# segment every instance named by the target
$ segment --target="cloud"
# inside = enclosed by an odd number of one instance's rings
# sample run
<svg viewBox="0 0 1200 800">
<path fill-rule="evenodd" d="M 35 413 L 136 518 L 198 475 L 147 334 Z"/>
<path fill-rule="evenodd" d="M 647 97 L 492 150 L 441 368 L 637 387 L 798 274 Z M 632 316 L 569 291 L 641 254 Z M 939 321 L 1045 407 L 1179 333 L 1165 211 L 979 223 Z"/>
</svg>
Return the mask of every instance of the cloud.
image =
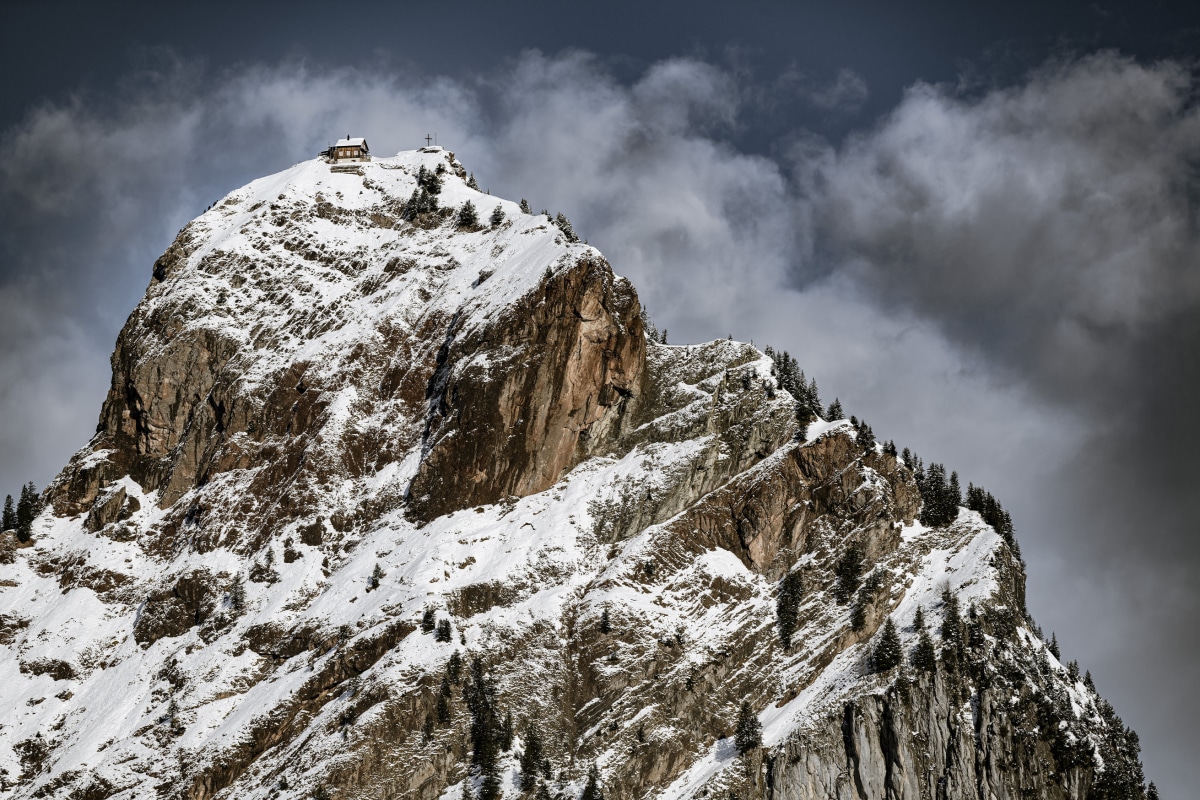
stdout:
<svg viewBox="0 0 1200 800">
<path fill-rule="evenodd" d="M 864 78 L 852 69 L 847 67 L 841 68 L 832 79 L 824 80 L 803 71 L 793 63 L 785 69 L 768 85 L 749 84 L 745 88 L 746 95 L 764 109 L 779 112 L 797 99 L 822 115 L 827 120 L 848 117 L 862 109 L 870 94 L 868 85 Z"/>
<path fill-rule="evenodd" d="M 868 86 L 864 79 L 851 69 L 841 68 L 833 81 L 821 86 L 810 86 L 801 91 L 801 95 L 817 108 L 827 111 L 854 112 L 861 108 L 868 98 Z"/>
<path fill-rule="evenodd" d="M 821 254 L 876 290 L 881 303 L 901 303 L 942 321 L 955 341 L 970 342 L 1039 381 L 1048 390 L 1070 393 L 1116 368 L 1130 370 L 1133 345 L 1152 335 L 1158 321 L 1192 311 L 1200 297 L 1200 276 L 1194 267 L 1200 244 L 1192 206 L 1195 168 L 1200 151 L 1200 113 L 1190 105 L 1191 76 L 1177 64 L 1141 66 L 1111 54 L 1046 66 L 1020 86 L 972 99 L 959 98 L 946 88 L 917 84 L 877 130 L 857 138 L 815 170 L 803 153 L 809 180 L 819 180 Z"/>
<path fill-rule="evenodd" d="M 913 85 L 892 113 L 838 145 L 799 131 L 765 157 L 736 148 L 744 117 L 787 88 L 824 113 L 854 111 L 867 99 L 867 85 L 849 69 L 822 86 L 793 71 L 765 87 L 699 58 L 666 59 L 623 82 L 595 55 L 573 51 L 555 55 L 527 52 L 487 74 L 451 80 L 394 68 L 324 68 L 301 61 L 218 70 L 168 57 L 105 95 L 82 95 L 31 110 L 18 126 L 0 133 L 0 321 L 6 346 L 0 352 L 0 479 L 10 492 L 30 477 L 43 484 L 91 434 L 107 381 L 105 365 L 119 326 L 145 289 L 151 264 L 183 224 L 231 189 L 308 157 L 338 135 L 365 133 L 378 154 L 414 147 L 434 131 L 494 193 L 564 213 L 637 287 L 658 323 L 678 342 L 732 335 L 791 350 L 820 382 L 827 402 L 836 394 L 880 433 L 989 486 L 1014 513 L 1030 565 L 1033 605 L 1125 710 L 1158 709 L 1133 721 L 1164 750 L 1190 740 L 1185 715 L 1163 698 L 1183 681 L 1197 645 L 1194 634 L 1164 635 L 1197 608 L 1197 592 L 1185 577 L 1200 564 L 1187 499 L 1200 477 L 1190 453 L 1200 441 L 1200 424 L 1189 408 L 1200 378 L 1200 274 L 1192 197 L 1199 138 L 1191 74 L 1177 63 L 1144 65 L 1107 53 L 1047 65 L 1013 87 L 969 95 L 947 86 Z M 1162 625 L 1146 625 L 1144 612 L 1160 575 L 1178 576 L 1174 591 L 1157 595 Z M 1139 687 L 1137 670 L 1167 677 Z"/>
</svg>

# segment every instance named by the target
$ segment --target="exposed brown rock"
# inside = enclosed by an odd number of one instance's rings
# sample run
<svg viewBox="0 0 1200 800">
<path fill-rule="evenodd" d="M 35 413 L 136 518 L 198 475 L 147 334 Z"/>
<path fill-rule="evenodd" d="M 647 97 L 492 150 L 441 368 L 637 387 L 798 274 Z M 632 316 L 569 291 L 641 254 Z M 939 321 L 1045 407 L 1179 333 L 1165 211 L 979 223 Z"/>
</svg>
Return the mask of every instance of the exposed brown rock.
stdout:
<svg viewBox="0 0 1200 800">
<path fill-rule="evenodd" d="M 510 495 L 522 496 L 546 489 L 579 460 L 580 436 L 594 427 L 604 430 L 619 428 L 622 416 L 631 412 L 645 366 L 645 344 L 638 301 L 627 283 L 615 281 L 607 262 L 590 258 L 547 278 L 538 291 L 507 311 L 505 318 L 486 330 L 461 339 L 452 320 L 427 391 L 430 410 L 426 423 L 421 469 L 411 488 L 411 509 L 419 518 L 428 519 L 463 508 L 492 503 Z"/>
<path fill-rule="evenodd" d="M 347 643 L 326 659 L 321 669 L 310 678 L 299 693 L 286 704 L 268 710 L 255 726 L 250 736 L 212 763 L 194 765 L 186 785 L 173 787 L 166 796 L 190 800 L 208 800 L 237 779 L 257 757 L 270 748 L 285 745 L 302 732 L 315 713 L 344 690 L 344 682 L 368 669 L 414 630 L 413 626 L 398 622 L 386 626 L 381 630 Z"/>
<path fill-rule="evenodd" d="M 133 633 L 135 641 L 145 645 L 163 638 L 181 635 L 194 626 L 204 623 L 212 611 L 218 595 L 215 587 L 216 577 L 206 569 L 197 569 L 180 576 L 172 587 L 150 596 L 146 601 L 135 623 Z"/>
<path fill-rule="evenodd" d="M 51 658 L 44 658 L 20 663 L 21 672 L 37 675 L 48 675 L 56 681 L 71 680 L 77 677 L 77 672 L 74 666 L 65 661 Z"/>
</svg>

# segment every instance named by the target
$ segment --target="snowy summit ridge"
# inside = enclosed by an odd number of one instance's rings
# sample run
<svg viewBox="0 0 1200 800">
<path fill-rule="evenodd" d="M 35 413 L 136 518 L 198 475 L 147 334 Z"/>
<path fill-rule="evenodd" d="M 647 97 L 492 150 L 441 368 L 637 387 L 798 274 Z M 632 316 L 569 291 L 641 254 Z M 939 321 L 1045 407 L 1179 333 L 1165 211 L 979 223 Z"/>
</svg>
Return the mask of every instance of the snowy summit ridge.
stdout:
<svg viewBox="0 0 1200 800">
<path fill-rule="evenodd" d="M 120 335 L 98 431 L 47 490 L 29 542 L 0 548 L 0 673 L 6 722 L 0 729 L 0 797 L 143 798 L 443 798 L 533 795 L 572 799 L 593 782 L 611 798 L 773 795 L 778 798 L 1118 797 L 1140 780 L 1135 741 L 1089 685 L 1047 651 L 1024 607 L 1024 571 L 1012 539 L 964 506 L 936 525 L 920 523 L 929 492 L 920 470 L 846 420 L 803 420 L 776 361 L 743 342 L 667 346 L 647 337 L 635 290 L 568 226 L 480 192 L 452 153 L 438 149 L 348 165 L 309 161 L 236 190 L 188 225 L 154 267 L 152 284 Z"/>
</svg>

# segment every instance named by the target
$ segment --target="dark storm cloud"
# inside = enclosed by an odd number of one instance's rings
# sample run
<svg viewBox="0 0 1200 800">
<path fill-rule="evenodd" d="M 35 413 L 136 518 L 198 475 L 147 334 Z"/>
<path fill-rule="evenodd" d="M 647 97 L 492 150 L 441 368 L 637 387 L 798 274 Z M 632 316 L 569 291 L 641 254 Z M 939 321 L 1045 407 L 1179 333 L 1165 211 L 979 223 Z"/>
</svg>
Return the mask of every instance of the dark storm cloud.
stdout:
<svg viewBox="0 0 1200 800">
<path fill-rule="evenodd" d="M 881 301 L 905 303 L 946 323 L 955 341 L 974 342 L 1053 391 L 1079 395 L 1072 400 L 1123 405 L 1129 400 L 1091 391 L 1098 380 L 1116 370 L 1127 374 L 1137 361 L 1137 344 L 1151 336 L 1158 321 L 1193 311 L 1200 296 L 1200 274 L 1195 267 L 1200 241 L 1193 204 L 1200 143 L 1200 113 L 1191 106 L 1191 75 L 1172 63 L 1145 67 L 1107 53 L 1039 70 L 1027 84 L 969 100 L 942 88 L 918 84 L 874 133 L 856 138 L 809 175 L 819 183 L 822 256 L 878 290 Z"/>
<path fill-rule="evenodd" d="M 849 114 L 866 102 L 868 85 L 850 69 L 815 80 L 793 70 L 761 78 L 695 58 L 664 59 L 621 81 L 601 58 L 578 51 L 549 56 L 532 51 L 485 75 L 440 80 L 394 70 L 316 69 L 297 62 L 216 72 L 167 57 L 110 95 L 41 106 L 0 136 L 0 260 L 2 479 L 10 488 L 31 477 L 42 484 L 90 434 L 107 381 L 106 360 L 119 326 L 146 286 L 150 266 L 180 226 L 230 189 L 304 159 L 343 133 L 366 134 L 377 154 L 415 147 L 433 131 L 492 192 L 570 215 L 579 231 L 629 277 L 673 342 L 732 335 L 791 349 L 811 374 L 882 433 L 987 484 L 1016 515 L 1032 570 L 1033 613 L 1056 628 L 1160 754 L 1189 741 L 1184 714 L 1164 700 L 1191 672 L 1169 659 L 1196 647 L 1195 635 L 1162 636 L 1197 600 L 1182 574 L 1198 566 L 1184 495 L 1200 476 L 1187 455 L 1200 440 L 1195 421 L 1176 418 L 1200 378 L 1188 349 L 1199 344 L 1192 188 L 1197 142 L 1190 73 L 1175 64 L 1144 66 L 1109 54 L 1049 65 L 1015 87 L 985 92 L 919 84 L 873 129 L 837 145 L 803 132 L 776 146 L 777 158 L 746 154 L 730 144 L 747 116 L 791 95 L 825 114 Z M 1142 612 L 1154 598 L 1164 624 L 1146 627 Z M 1171 593 L 1154 589 L 1162 575 L 1181 577 Z M 1138 669 L 1162 676 L 1153 687 L 1137 682 Z"/>
</svg>

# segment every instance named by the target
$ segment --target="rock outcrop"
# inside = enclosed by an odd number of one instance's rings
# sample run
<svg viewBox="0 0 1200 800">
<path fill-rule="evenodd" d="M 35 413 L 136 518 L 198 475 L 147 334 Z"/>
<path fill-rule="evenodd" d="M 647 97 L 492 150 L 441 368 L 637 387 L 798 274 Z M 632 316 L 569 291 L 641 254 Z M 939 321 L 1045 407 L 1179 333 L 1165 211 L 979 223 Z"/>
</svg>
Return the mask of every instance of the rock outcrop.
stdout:
<svg viewBox="0 0 1200 800">
<path fill-rule="evenodd" d="M 1012 541 L 965 507 L 947 526 L 925 527 L 915 465 L 865 439 L 844 419 L 802 425 L 769 357 L 733 340 L 670 347 L 647 340 L 635 290 L 594 250 L 540 217 L 471 189 L 452 153 L 422 151 L 362 164 L 350 173 L 311 161 L 236 191 L 185 228 L 154 268 L 149 289 L 119 337 L 97 434 L 50 486 L 30 545 L 0 551 L 0 675 L 5 684 L 0 781 L 7 796 L 93 798 L 449 798 L 463 793 L 576 797 L 593 766 L 609 800 L 640 798 L 1097 798 L 1142 797 L 1136 738 L 1076 670 L 1049 654 L 1025 608 L 1023 565 Z M 733 736 L 743 701 L 759 716 L 763 742 L 738 754 Z M 466 202 L 504 213 L 499 225 L 461 229 L 452 210 Z M 900 664 L 875 657 L 889 620 L 899 633 Z M 541 742 L 542 762 L 519 766 L 533 736 Z"/>
<path fill-rule="evenodd" d="M 616 434 L 635 401 L 635 389 L 644 376 L 646 345 L 636 295 L 626 281 L 616 282 L 606 262 L 598 258 L 583 258 L 571 269 L 551 276 L 534 293 L 507 309 L 495 325 L 463 338 L 457 334 L 458 318 L 452 321 L 427 390 L 429 405 L 420 466 L 411 488 L 411 507 L 416 515 L 429 519 L 464 508 L 545 490 L 579 460 L 581 435 L 602 442 Z"/>
</svg>

